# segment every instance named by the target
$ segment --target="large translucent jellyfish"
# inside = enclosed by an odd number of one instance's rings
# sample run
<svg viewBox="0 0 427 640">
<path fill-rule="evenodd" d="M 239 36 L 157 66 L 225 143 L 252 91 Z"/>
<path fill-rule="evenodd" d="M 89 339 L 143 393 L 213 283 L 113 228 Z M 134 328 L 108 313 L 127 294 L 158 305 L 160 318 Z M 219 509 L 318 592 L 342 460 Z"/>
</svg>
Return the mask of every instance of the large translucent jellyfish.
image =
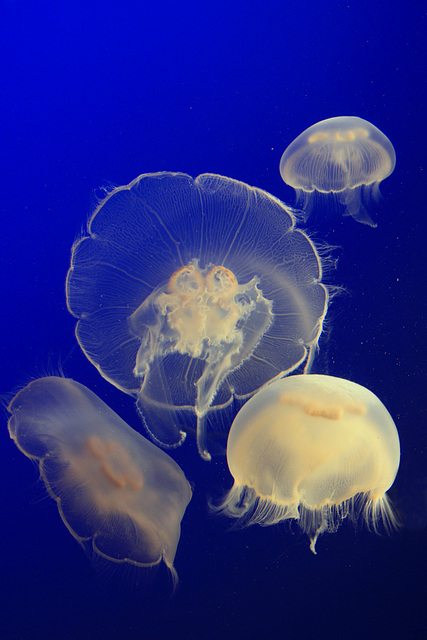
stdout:
<svg viewBox="0 0 427 640">
<path fill-rule="evenodd" d="M 379 194 L 379 183 L 393 172 L 396 160 L 395 151 L 389 139 L 377 128 L 367 121 L 357 117 L 340 116 L 321 121 L 308 128 L 289 145 L 283 154 L 280 163 L 280 172 L 284 182 L 296 190 L 297 200 L 302 202 L 307 214 L 312 210 L 316 195 L 335 196 L 344 207 L 344 215 L 351 215 L 355 220 L 376 227 L 364 205 L 372 198 L 377 199 Z"/>
<path fill-rule="evenodd" d="M 305 363 L 306 372 L 310 369 L 328 306 L 328 292 L 321 282 L 322 266 L 316 247 L 303 231 L 296 229 L 294 216 L 280 201 L 265 192 L 228 178 L 206 173 L 194 179 L 184 174 L 159 173 L 143 175 L 128 185 L 113 190 L 96 210 L 88 224 L 88 235 L 74 244 L 66 289 L 69 310 L 78 318 L 76 336 L 84 352 L 104 377 L 125 392 L 135 395 L 146 426 L 155 441 L 164 446 L 176 446 L 182 442 L 192 415 L 196 414 L 198 448 L 202 457 L 209 460 L 206 438 L 206 416 L 209 411 L 227 406 L 234 396 L 248 397 L 270 380 L 288 373 Z"/>
<path fill-rule="evenodd" d="M 176 578 L 173 564 L 180 535 L 180 523 L 192 494 L 190 486 L 179 466 L 164 452 L 132 429 L 94 394 L 82 385 L 70 379 L 50 377 L 34 381 L 18 393 L 10 404 L 9 432 L 16 445 L 26 456 L 38 462 L 41 476 L 51 497 L 55 499 L 62 519 L 69 531 L 85 549 L 116 563 L 127 563 L 144 567 L 156 566 L 163 560 Z"/>
<path fill-rule="evenodd" d="M 346 515 L 357 516 L 361 511 L 366 521 L 376 531 L 381 520 L 386 529 L 396 526 L 396 519 L 386 493 L 393 483 L 400 462 L 400 448 L 397 430 L 389 413 L 377 397 L 364 387 L 346 380 L 322 375 L 298 375 L 279 380 L 266 387 L 249 400 L 236 416 L 229 434 L 227 449 L 227 461 L 235 483 L 220 507 L 231 517 L 241 518 L 243 523 L 269 525 L 288 519 L 298 519 L 300 528 L 309 535 L 313 553 L 319 535 L 327 531 L 334 532 Z"/>
</svg>

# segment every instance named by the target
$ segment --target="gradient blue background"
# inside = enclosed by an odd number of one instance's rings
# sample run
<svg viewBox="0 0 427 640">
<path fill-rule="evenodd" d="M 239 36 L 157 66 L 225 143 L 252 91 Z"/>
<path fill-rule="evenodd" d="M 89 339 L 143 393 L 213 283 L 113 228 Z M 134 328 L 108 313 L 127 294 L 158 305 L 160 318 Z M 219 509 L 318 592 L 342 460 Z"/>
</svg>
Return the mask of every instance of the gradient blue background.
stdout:
<svg viewBox="0 0 427 640">
<path fill-rule="evenodd" d="M 172 598 L 166 571 L 143 577 L 137 572 L 115 572 L 105 566 L 94 568 L 62 524 L 53 501 L 46 497 L 35 469 L 8 438 L 5 412 L 0 437 L 0 637 L 8 639 L 183 639 L 424 638 L 426 621 L 427 470 L 426 465 L 426 158 L 426 15 L 423 1 L 330 1 L 126 2 L 1 0 L 0 5 L 1 99 L 0 103 L 1 153 L 0 244 L 1 345 L 0 392 L 11 394 L 34 377 L 63 371 L 91 388 L 134 427 L 139 428 L 131 400 L 104 382 L 75 345 L 74 321 L 65 308 L 64 285 L 71 245 L 92 212 L 99 187 L 126 184 L 142 173 L 165 170 L 226 175 L 264 189 L 292 204 L 293 192 L 282 182 L 278 168 L 282 151 L 303 129 L 320 120 L 337 115 L 356 115 L 369 120 L 386 133 L 396 147 L 397 163 L 394 174 L 382 185 L 383 201 L 369 210 L 378 224 L 376 230 L 334 215 L 310 230 L 316 239 L 335 245 L 336 268 L 326 273 L 326 283 L 347 289 L 331 306 L 314 371 L 344 377 L 369 387 L 382 399 L 396 421 L 402 444 L 402 465 L 391 493 L 405 526 L 391 538 L 379 537 L 345 523 L 337 534 L 319 539 L 315 557 L 296 527 L 281 526 L 229 532 L 229 521 L 208 515 L 207 498 L 219 498 L 232 482 L 222 459 L 203 464 L 190 442 L 176 456 L 196 490 L 185 516 L 176 561 L 181 584 Z"/>
</svg>

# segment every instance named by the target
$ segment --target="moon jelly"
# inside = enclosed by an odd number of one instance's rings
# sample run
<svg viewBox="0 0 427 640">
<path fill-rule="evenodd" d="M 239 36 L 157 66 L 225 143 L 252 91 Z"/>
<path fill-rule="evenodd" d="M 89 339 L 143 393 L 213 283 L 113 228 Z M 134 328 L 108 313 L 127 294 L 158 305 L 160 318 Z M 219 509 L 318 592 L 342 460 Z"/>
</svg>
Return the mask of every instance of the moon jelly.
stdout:
<svg viewBox="0 0 427 640">
<path fill-rule="evenodd" d="M 163 446 L 174 447 L 183 442 L 190 415 L 196 415 L 198 449 L 203 458 L 210 459 L 206 439 L 206 416 L 210 410 L 217 410 L 230 404 L 234 396 L 247 398 L 270 380 L 293 371 L 305 363 L 305 371 L 310 369 L 328 307 L 328 291 L 322 283 L 322 263 L 316 248 L 304 232 L 295 228 L 294 216 L 280 201 L 265 192 L 228 178 L 206 173 L 194 179 L 184 174 L 158 173 L 140 176 L 130 184 L 113 190 L 95 211 L 88 224 L 88 235 L 75 243 L 66 285 L 68 309 L 77 317 L 76 336 L 85 354 L 105 378 L 124 391 L 135 396 L 145 424 L 154 441 Z"/>
<path fill-rule="evenodd" d="M 394 422 L 385 407 L 375 395 L 364 387 L 346 380 L 322 375 L 299 375 L 279 380 L 266 387 L 249 400 L 236 416 L 229 434 L 227 449 L 227 461 L 235 483 L 220 508 L 233 517 L 240 518 L 247 524 L 271 525 L 287 519 L 296 519 L 311 541 L 310 547 L 314 554 L 317 538 L 326 531 L 335 531 L 346 515 L 356 515 L 362 510 L 366 522 L 376 530 L 381 519 L 387 529 L 396 525 L 396 519 L 386 493 L 393 483 L 399 466 L 400 456 L 399 438 Z"/>
<path fill-rule="evenodd" d="M 296 190 L 298 200 L 302 201 L 307 214 L 311 212 L 316 194 L 331 195 L 336 197 L 345 208 L 345 215 L 351 215 L 355 220 L 376 227 L 366 210 L 365 205 L 371 197 L 377 198 L 379 193 L 379 183 L 393 172 L 396 160 L 395 151 L 389 139 L 377 128 L 367 121 L 357 117 L 346 117 L 342 116 L 321 121 L 308 128 L 289 145 L 281 157 L 280 172 L 284 182 Z"/>
<path fill-rule="evenodd" d="M 191 488 L 179 466 L 164 452 L 132 429 L 94 394 L 82 385 L 70 379 L 51 377 L 34 381 L 18 393 L 10 404 L 9 432 L 16 445 L 27 457 L 38 462 L 41 476 L 51 497 L 55 499 L 62 519 L 70 532 L 83 547 L 113 562 L 149 567 L 159 564 L 163 560 L 175 578 L 176 574 L 173 565 L 180 534 L 180 523 L 192 495 Z"/>
</svg>

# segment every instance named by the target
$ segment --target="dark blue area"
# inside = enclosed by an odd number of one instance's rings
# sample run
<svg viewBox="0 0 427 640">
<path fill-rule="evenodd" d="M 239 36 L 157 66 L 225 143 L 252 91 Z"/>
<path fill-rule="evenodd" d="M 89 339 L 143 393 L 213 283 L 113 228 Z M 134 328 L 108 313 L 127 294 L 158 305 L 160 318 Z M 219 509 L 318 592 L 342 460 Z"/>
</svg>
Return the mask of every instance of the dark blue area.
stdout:
<svg viewBox="0 0 427 640">
<path fill-rule="evenodd" d="M 207 498 L 219 499 L 232 482 L 221 457 L 208 464 L 199 460 L 194 444 L 188 444 L 174 456 L 196 488 L 185 517 L 175 564 L 182 582 L 172 598 L 165 570 L 149 576 L 91 565 L 58 517 L 54 502 L 46 497 L 36 471 L 8 438 L 5 413 L 0 434 L 1 505 L 0 586 L 0 636 L 8 639 L 145 638 L 205 639 L 358 638 L 421 638 L 425 634 L 427 487 L 426 456 L 426 215 L 426 13 L 422 2 L 327 1 L 127 2 L 1 0 L 0 5 L 1 114 L 0 287 L 2 311 L 0 392 L 11 395 L 34 377 L 63 370 L 93 390 L 135 428 L 139 428 L 131 400 L 103 381 L 75 344 L 74 321 L 65 307 L 64 284 L 72 245 L 93 209 L 99 187 L 126 184 L 142 173 L 166 170 L 223 174 L 261 188 L 292 204 L 294 195 L 279 177 L 279 160 L 286 146 L 303 130 L 319 120 L 338 115 L 356 115 L 371 121 L 389 137 L 397 152 L 396 170 L 382 185 L 383 201 L 369 210 L 378 226 L 375 230 L 339 216 L 326 217 L 310 230 L 315 239 L 335 246 L 336 269 L 326 270 L 325 283 L 346 288 L 331 304 L 315 372 L 345 377 L 369 388 L 380 397 L 396 421 L 401 440 L 403 462 L 391 495 L 404 521 L 402 532 L 383 538 L 345 523 L 337 534 L 320 538 L 315 557 L 295 526 L 257 527 L 230 533 L 228 520 L 208 515 Z"/>
</svg>

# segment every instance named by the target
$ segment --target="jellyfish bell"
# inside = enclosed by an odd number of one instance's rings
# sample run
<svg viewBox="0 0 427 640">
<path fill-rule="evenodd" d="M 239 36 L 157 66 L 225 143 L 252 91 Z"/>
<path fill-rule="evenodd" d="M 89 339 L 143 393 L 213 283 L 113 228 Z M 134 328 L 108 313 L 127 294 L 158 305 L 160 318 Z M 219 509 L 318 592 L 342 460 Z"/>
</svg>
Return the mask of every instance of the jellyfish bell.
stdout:
<svg viewBox="0 0 427 640">
<path fill-rule="evenodd" d="M 176 573 L 173 565 L 180 534 L 180 523 L 192 495 L 191 488 L 179 466 L 164 452 L 132 429 L 94 394 L 82 385 L 70 379 L 49 377 L 35 380 L 17 394 L 8 409 L 11 414 L 8 425 L 10 435 L 19 449 L 28 457 L 38 463 L 41 476 L 50 495 L 56 501 L 62 520 L 75 539 L 90 553 L 116 563 L 125 563 L 141 567 L 153 567 L 164 561 L 175 581 Z"/>
<path fill-rule="evenodd" d="M 207 416 L 231 405 L 234 397 L 247 398 L 270 380 L 303 366 L 309 371 L 315 354 L 328 306 L 328 291 L 322 283 L 322 263 L 316 248 L 308 236 L 296 227 L 294 215 L 278 200 L 265 192 L 234 180 L 211 174 L 204 174 L 195 179 L 185 174 L 159 173 L 142 175 L 128 185 L 114 190 L 100 205 L 89 222 L 87 235 L 74 244 L 66 286 L 68 309 L 77 317 L 76 336 L 84 352 L 104 377 L 119 388 L 135 397 L 146 428 L 155 442 L 166 448 L 180 445 L 192 423 L 196 422 L 198 450 L 203 458 L 210 459 L 207 443 Z"/>
<path fill-rule="evenodd" d="M 308 128 L 289 145 L 283 154 L 280 163 L 280 172 L 284 182 L 295 189 L 298 201 L 302 202 L 305 213 L 309 215 L 320 198 L 335 198 L 345 207 L 343 215 L 351 215 L 355 220 L 371 226 L 376 226 L 365 208 L 371 198 L 377 199 L 379 195 L 379 183 L 393 173 L 396 160 L 395 151 L 389 139 L 376 127 L 367 121 L 357 117 L 341 116 L 321 121 Z"/>
<path fill-rule="evenodd" d="M 361 511 L 368 525 L 378 531 L 381 520 L 387 530 L 396 526 L 396 519 L 386 493 L 394 482 L 400 461 L 400 448 L 397 430 L 389 413 L 377 397 L 367 389 L 347 380 L 321 375 L 296 375 L 273 382 L 248 401 L 236 416 L 229 434 L 227 448 L 227 461 L 234 480 L 234 485 L 219 508 L 232 517 L 239 518 L 245 524 L 272 525 L 287 519 L 296 519 L 301 529 L 308 534 L 311 542 L 310 547 L 314 554 L 317 539 L 324 531 L 334 532 L 347 515 L 356 517 Z"/>
</svg>

